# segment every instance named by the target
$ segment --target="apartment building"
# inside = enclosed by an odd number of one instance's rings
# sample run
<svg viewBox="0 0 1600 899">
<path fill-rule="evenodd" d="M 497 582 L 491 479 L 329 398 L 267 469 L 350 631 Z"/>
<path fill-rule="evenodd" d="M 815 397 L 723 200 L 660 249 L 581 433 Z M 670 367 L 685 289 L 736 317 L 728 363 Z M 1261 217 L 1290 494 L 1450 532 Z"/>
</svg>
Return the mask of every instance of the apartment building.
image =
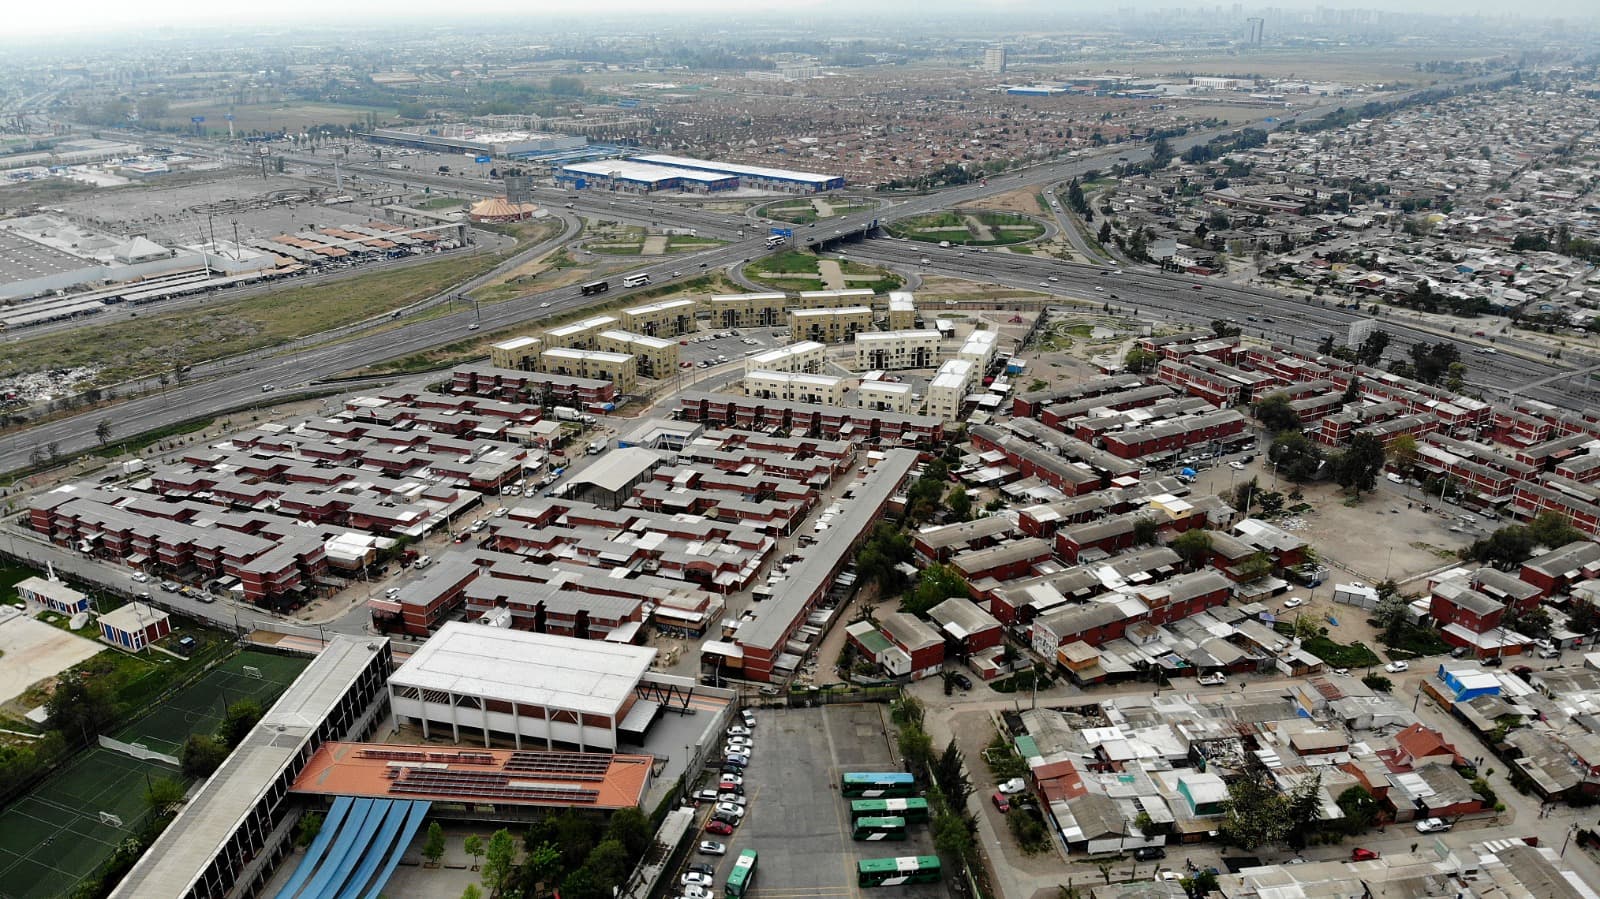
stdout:
<svg viewBox="0 0 1600 899">
<path fill-rule="evenodd" d="M 929 414 L 948 421 L 956 420 L 962 411 L 965 398 L 980 375 L 980 369 L 970 360 L 957 358 L 946 361 L 938 370 L 928 387 L 927 406 Z"/>
<path fill-rule="evenodd" d="M 696 328 L 696 303 L 688 299 L 673 299 L 622 310 L 620 316 L 624 329 L 651 337 L 674 337 L 693 332 Z"/>
<path fill-rule="evenodd" d="M 713 328 L 724 328 L 781 327 L 786 323 L 785 313 L 787 306 L 787 296 L 782 293 L 750 293 L 731 295 L 715 295 L 710 298 Z"/>
<path fill-rule="evenodd" d="M 578 378 L 611 382 L 619 393 L 631 393 L 637 388 L 638 368 L 634 355 L 624 353 L 556 347 L 544 351 L 540 357 L 541 367 L 546 373 Z"/>
<path fill-rule="evenodd" d="M 598 348 L 597 338 L 601 332 L 618 328 L 619 320 L 612 316 L 596 316 L 587 319 L 547 330 L 542 337 L 549 348 L 566 348 L 586 350 L 593 350 Z"/>
<path fill-rule="evenodd" d="M 902 291 L 888 293 L 887 300 L 888 304 L 887 319 L 888 328 L 892 331 L 901 331 L 914 329 L 917 313 L 914 295 L 910 292 Z"/>
<path fill-rule="evenodd" d="M 840 307 L 791 309 L 788 313 L 792 336 L 826 344 L 848 343 L 858 333 L 868 331 L 872 328 L 872 310 L 870 306 L 844 306 Z"/>
<path fill-rule="evenodd" d="M 955 358 L 969 361 L 976 365 L 979 377 L 989 369 L 999 351 L 999 332 L 984 330 L 975 330 L 967 338 L 956 354 Z"/>
<path fill-rule="evenodd" d="M 747 358 L 746 363 L 746 371 L 788 372 L 797 373 L 818 373 L 825 358 L 825 345 L 814 341 L 800 341 L 758 353 Z"/>
<path fill-rule="evenodd" d="M 537 367 L 539 355 L 543 348 L 543 343 L 539 338 L 530 336 L 518 336 L 491 346 L 490 360 L 493 367 L 520 370 L 532 370 Z"/>
<path fill-rule="evenodd" d="M 795 300 L 789 304 L 791 309 L 840 309 L 849 307 L 864 306 L 871 307 L 876 296 L 871 289 L 856 288 L 850 289 L 811 291 L 800 292 Z"/>
<path fill-rule="evenodd" d="M 844 401 L 849 382 L 842 378 L 816 374 L 766 371 L 757 370 L 747 373 L 744 380 L 746 395 L 757 398 L 829 405 L 841 405 Z"/>
<path fill-rule="evenodd" d="M 528 372 L 489 366 L 468 366 L 453 370 L 451 393 L 493 398 L 509 402 L 529 402 L 586 407 L 616 401 L 619 386 L 610 381 L 567 376 L 545 372 Z"/>
<path fill-rule="evenodd" d="M 861 409 L 907 414 L 912 411 L 914 404 L 911 384 L 881 381 L 863 381 L 858 387 L 856 393 L 857 404 Z"/>
<path fill-rule="evenodd" d="M 637 373 L 641 378 L 664 379 L 677 373 L 680 345 L 675 341 L 622 330 L 608 330 L 597 336 L 598 350 L 611 353 L 633 355 L 637 364 Z"/>
<path fill-rule="evenodd" d="M 940 336 L 938 330 L 926 329 L 922 330 L 893 330 L 885 332 L 867 331 L 855 335 L 856 369 L 863 371 L 886 371 L 919 368 L 934 368 L 938 361 Z"/>
</svg>

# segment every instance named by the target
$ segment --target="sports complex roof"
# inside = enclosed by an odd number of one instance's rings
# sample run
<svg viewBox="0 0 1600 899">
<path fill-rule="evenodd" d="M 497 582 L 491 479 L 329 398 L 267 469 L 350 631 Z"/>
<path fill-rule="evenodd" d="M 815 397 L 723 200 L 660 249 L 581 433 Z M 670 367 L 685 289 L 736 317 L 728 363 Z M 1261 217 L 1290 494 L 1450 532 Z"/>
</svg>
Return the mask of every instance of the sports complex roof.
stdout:
<svg viewBox="0 0 1600 899">
<path fill-rule="evenodd" d="M 461 622 L 448 622 L 390 677 L 391 687 L 407 686 L 613 717 L 619 714 L 658 653 L 653 649 L 520 631 L 492 628 Z"/>
<path fill-rule="evenodd" d="M 715 184 L 732 180 L 737 176 L 730 173 L 719 173 L 679 168 L 633 160 L 607 159 L 598 161 L 569 164 L 562 168 L 563 173 L 603 177 L 653 184 L 669 181 L 674 179 Z"/>
<path fill-rule="evenodd" d="M 651 154 L 632 157 L 638 161 L 680 168 L 725 173 L 731 175 L 748 176 L 767 179 L 819 184 L 844 180 L 840 176 L 704 160 L 660 154 Z"/>
</svg>

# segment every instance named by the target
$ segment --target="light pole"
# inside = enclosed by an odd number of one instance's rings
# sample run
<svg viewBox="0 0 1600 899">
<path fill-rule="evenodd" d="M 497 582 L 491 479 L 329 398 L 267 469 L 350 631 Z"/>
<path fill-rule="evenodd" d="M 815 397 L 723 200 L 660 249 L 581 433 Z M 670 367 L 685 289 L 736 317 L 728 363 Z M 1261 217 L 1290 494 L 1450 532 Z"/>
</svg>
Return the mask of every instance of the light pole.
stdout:
<svg viewBox="0 0 1600 899">
<path fill-rule="evenodd" d="M 1573 822 L 1568 830 L 1559 854 L 1563 858 L 1568 845 L 1572 837 L 1576 832 L 1578 828 L 1577 822 Z"/>
</svg>

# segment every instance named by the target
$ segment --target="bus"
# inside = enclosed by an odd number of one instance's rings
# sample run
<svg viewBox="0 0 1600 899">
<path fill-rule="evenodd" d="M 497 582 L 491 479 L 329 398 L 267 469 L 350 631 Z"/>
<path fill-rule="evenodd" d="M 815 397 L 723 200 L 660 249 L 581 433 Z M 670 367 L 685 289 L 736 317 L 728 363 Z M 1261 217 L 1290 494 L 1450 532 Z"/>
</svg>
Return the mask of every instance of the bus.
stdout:
<svg viewBox="0 0 1600 899">
<path fill-rule="evenodd" d="M 609 281 L 601 280 L 584 284 L 580 288 L 582 296 L 591 296 L 603 293 L 609 290 Z"/>
<path fill-rule="evenodd" d="M 852 838 L 857 841 L 873 841 L 890 840 L 903 841 L 907 839 L 906 820 L 902 817 L 864 817 L 857 819 L 853 827 Z"/>
<path fill-rule="evenodd" d="M 766 249 L 773 249 L 782 245 L 787 241 L 784 235 L 770 235 L 765 240 Z"/>
<path fill-rule="evenodd" d="M 622 286 L 625 288 L 630 288 L 647 285 L 651 284 L 651 279 L 649 273 L 641 273 L 637 274 L 624 276 L 622 280 Z"/>
<path fill-rule="evenodd" d="M 902 772 L 878 772 L 876 773 L 846 773 L 841 776 L 841 794 L 846 797 L 860 798 L 908 797 L 916 795 L 917 789 L 913 775 Z"/>
<path fill-rule="evenodd" d="M 753 887 L 758 855 L 754 849 L 746 849 L 740 853 L 728 875 L 725 886 L 726 896 L 732 899 L 738 899 Z"/>
<path fill-rule="evenodd" d="M 937 856 L 908 856 L 893 858 L 867 859 L 858 862 L 858 884 L 862 887 L 892 886 L 910 883 L 928 883 L 940 881 L 942 876 L 940 862 Z"/>
<path fill-rule="evenodd" d="M 901 817 L 912 823 L 924 823 L 930 820 L 929 806 L 926 799 L 914 797 L 910 798 L 868 799 L 853 800 L 850 804 L 851 820 L 867 817 L 883 817 L 894 816 Z"/>
</svg>

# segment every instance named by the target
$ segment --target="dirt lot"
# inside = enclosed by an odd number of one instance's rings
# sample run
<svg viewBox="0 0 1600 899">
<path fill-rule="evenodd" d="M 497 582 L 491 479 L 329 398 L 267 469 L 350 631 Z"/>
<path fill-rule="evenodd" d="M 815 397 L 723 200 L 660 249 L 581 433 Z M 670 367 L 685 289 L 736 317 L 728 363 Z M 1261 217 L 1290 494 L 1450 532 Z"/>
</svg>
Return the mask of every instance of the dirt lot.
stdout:
<svg viewBox="0 0 1600 899">
<path fill-rule="evenodd" d="M 18 610 L 8 608 L 0 613 L 0 665 L 0 705 L 24 693 L 34 683 L 52 677 L 78 663 L 95 655 L 106 647 L 39 621 L 29 618 Z"/>
<path fill-rule="evenodd" d="M 999 195 L 959 204 L 957 208 L 982 208 L 987 210 L 1008 211 L 1028 215 L 1039 215 L 1042 211 L 1036 198 L 1039 191 L 1033 187 L 1026 187 Z"/>
</svg>

